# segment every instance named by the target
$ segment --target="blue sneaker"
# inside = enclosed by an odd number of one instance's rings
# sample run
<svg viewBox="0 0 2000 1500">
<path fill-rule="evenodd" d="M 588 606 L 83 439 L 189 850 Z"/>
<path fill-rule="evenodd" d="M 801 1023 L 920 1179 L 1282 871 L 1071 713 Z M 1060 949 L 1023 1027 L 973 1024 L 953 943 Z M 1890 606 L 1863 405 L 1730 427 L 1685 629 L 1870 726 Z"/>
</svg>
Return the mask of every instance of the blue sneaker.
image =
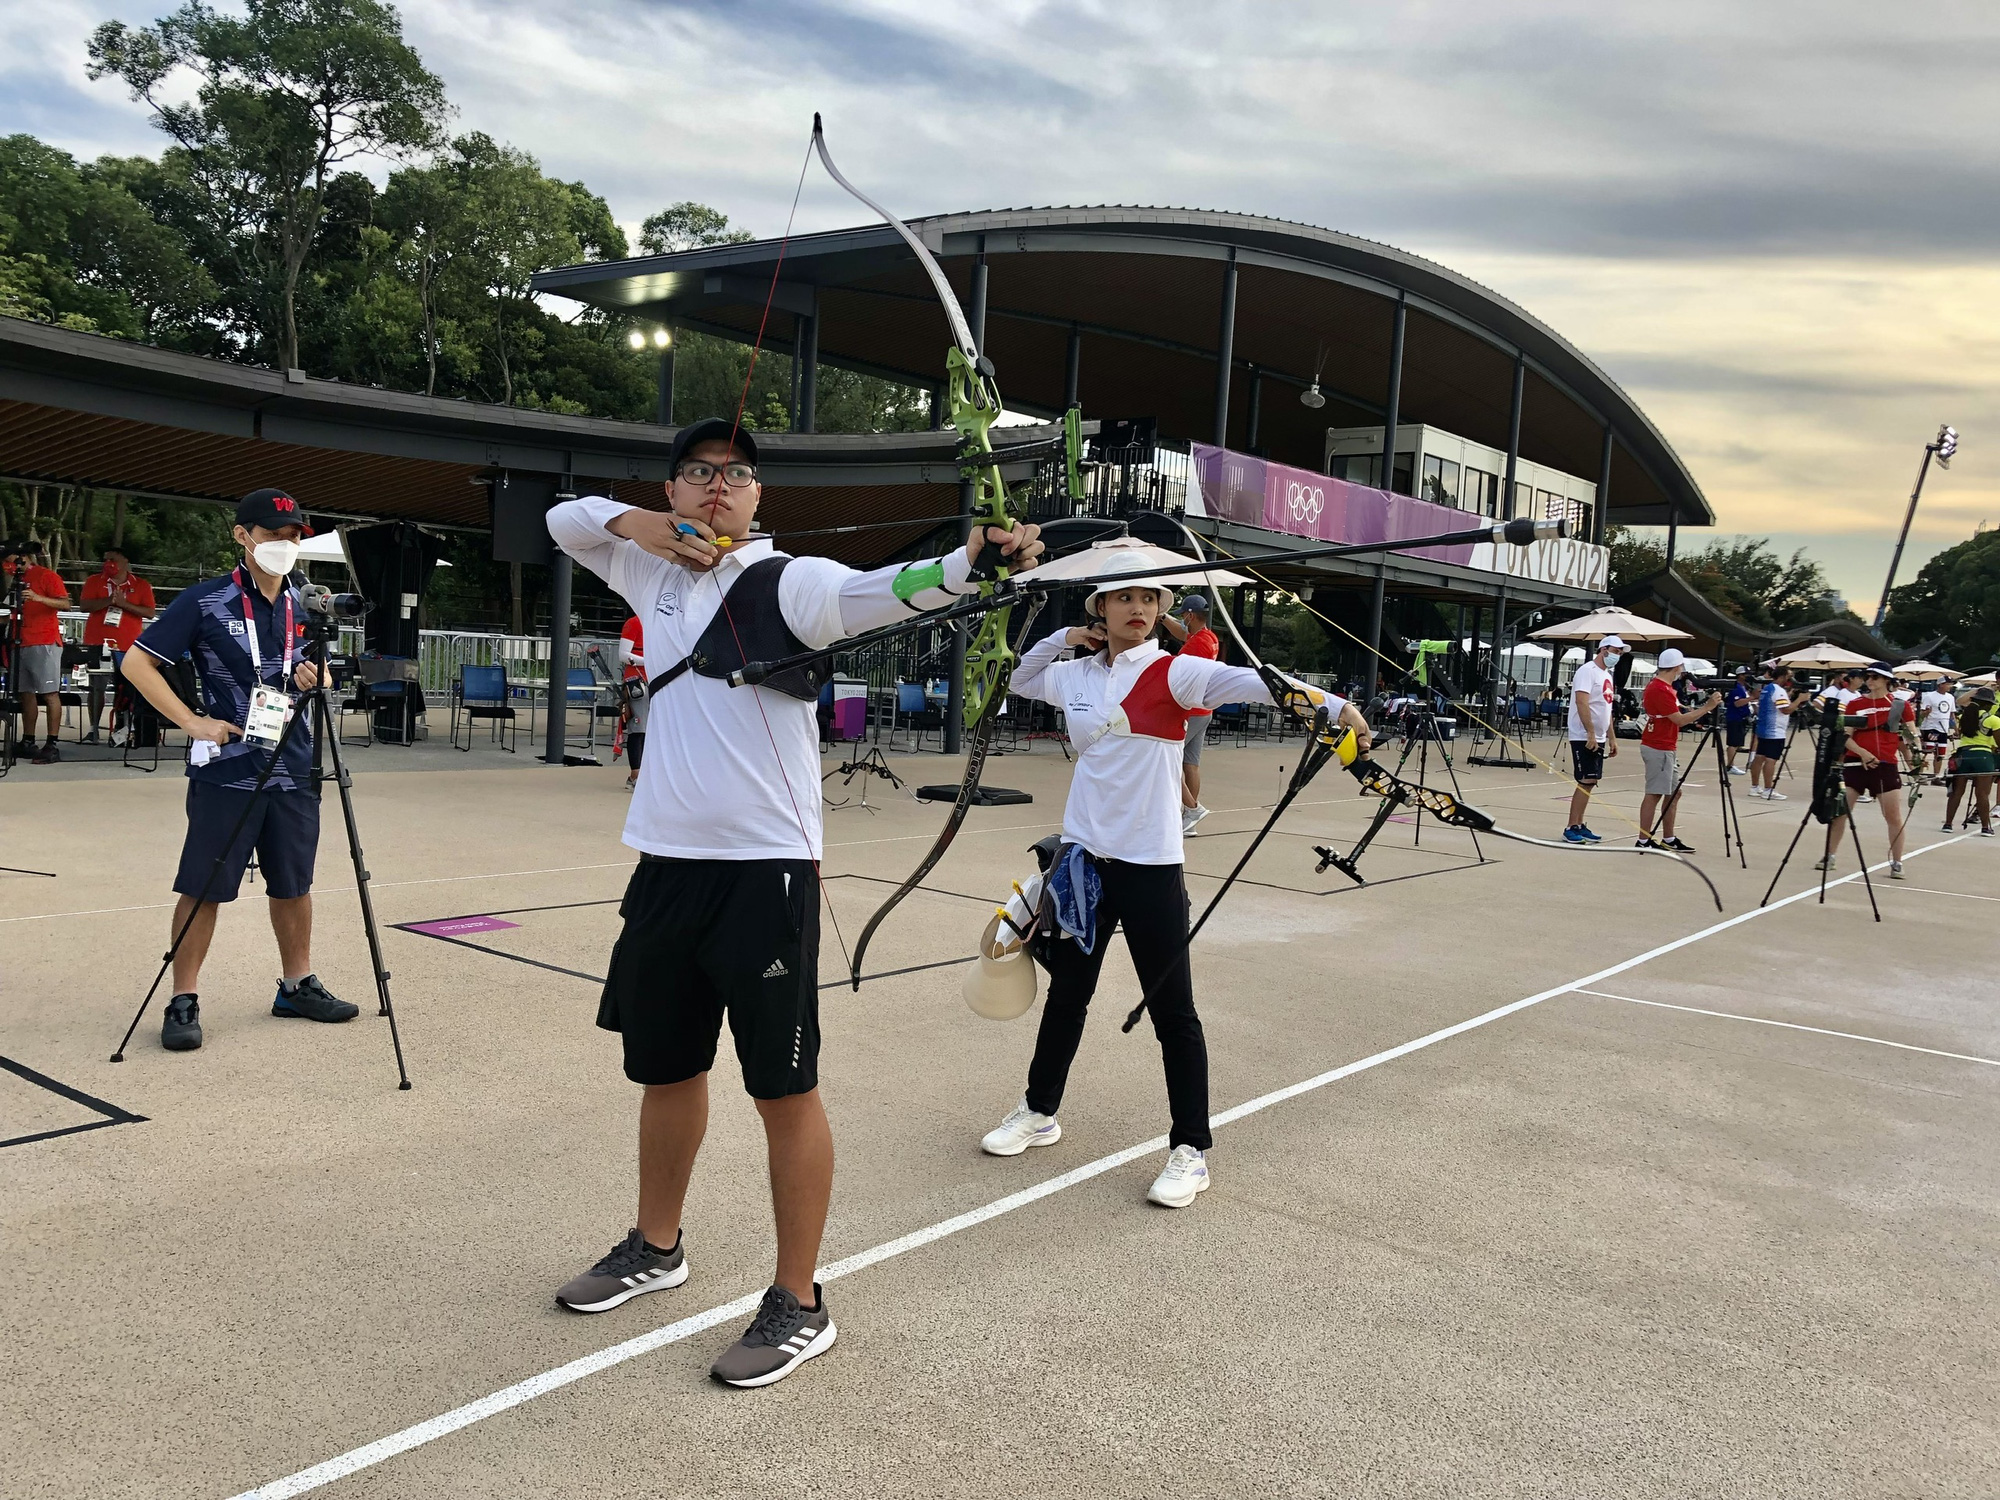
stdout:
<svg viewBox="0 0 2000 1500">
<path fill-rule="evenodd" d="M 1569 826 L 1563 832 L 1562 837 L 1565 842 L 1573 844 L 1582 844 L 1588 841 L 1582 829 L 1577 826 Z"/>
<path fill-rule="evenodd" d="M 1601 837 L 1584 825 L 1578 825 L 1577 831 L 1583 842 L 1595 844 L 1603 842 Z"/>
</svg>

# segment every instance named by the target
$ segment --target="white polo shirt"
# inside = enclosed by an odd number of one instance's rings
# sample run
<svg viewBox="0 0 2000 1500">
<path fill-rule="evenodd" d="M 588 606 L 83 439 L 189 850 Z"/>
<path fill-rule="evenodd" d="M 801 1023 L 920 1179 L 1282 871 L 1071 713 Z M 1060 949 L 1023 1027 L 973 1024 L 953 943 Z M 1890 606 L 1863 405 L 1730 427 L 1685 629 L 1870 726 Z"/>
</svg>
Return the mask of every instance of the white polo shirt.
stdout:
<svg viewBox="0 0 2000 1500">
<path fill-rule="evenodd" d="M 1070 649 L 1059 629 L 1024 653 L 1012 678 L 1011 691 L 1063 709 L 1068 734 L 1078 753 L 1063 819 L 1063 837 L 1099 857 L 1151 866 L 1183 863 L 1181 811 L 1183 743 L 1130 733 L 1122 722 L 1121 706 L 1142 673 L 1164 654 L 1153 639 L 1107 663 L 1103 652 L 1061 661 Z M 1235 702 L 1271 704 L 1271 693 L 1256 671 L 1183 655 L 1175 656 L 1168 671 L 1168 690 L 1180 707 L 1213 709 Z M 1345 705 L 1345 700 L 1327 693 L 1324 701 L 1335 716 Z"/>
<path fill-rule="evenodd" d="M 731 860 L 820 858 L 822 838 L 816 705 L 769 688 L 731 688 L 726 681 L 685 671 L 649 705 L 646 750 L 622 840 L 639 851 L 673 858 Z M 633 507 L 599 496 L 559 503 L 546 516 L 555 543 L 620 594 L 642 622 L 648 672 L 659 675 L 689 655 L 745 566 L 779 554 L 769 538 L 740 542 L 709 573 L 696 572 L 608 532 L 607 524 Z M 862 573 L 824 558 L 794 558 L 779 581 L 778 604 L 786 626 L 809 648 L 831 646 L 843 638 L 947 605 L 966 591 L 969 566 L 962 549 L 944 559 L 944 587 L 919 592 L 907 605 L 891 591 L 901 565 Z"/>
</svg>

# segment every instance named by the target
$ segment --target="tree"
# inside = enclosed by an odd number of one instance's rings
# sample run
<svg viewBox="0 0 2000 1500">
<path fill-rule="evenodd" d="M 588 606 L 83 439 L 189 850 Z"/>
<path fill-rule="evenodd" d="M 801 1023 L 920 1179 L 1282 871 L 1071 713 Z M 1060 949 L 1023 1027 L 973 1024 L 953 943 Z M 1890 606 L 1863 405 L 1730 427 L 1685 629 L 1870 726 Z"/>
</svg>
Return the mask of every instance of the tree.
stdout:
<svg viewBox="0 0 2000 1500">
<path fill-rule="evenodd" d="M 525 313 L 533 307 L 531 278 L 540 268 L 576 262 L 582 255 L 582 245 L 573 225 L 576 203 L 568 186 L 544 176 L 532 155 L 499 144 L 480 132 L 454 141 L 455 167 L 462 176 L 471 231 L 456 269 L 490 301 L 488 324 L 503 404 L 514 405 L 516 356 L 531 359 L 543 346 L 542 332 Z"/>
<path fill-rule="evenodd" d="M 2000 652 L 2000 530 L 1980 529 L 1969 540 L 1936 555 L 1923 566 L 1914 582 L 1892 590 L 1883 629 L 1887 639 L 1912 644 L 1941 636 L 1954 663 L 1962 669 L 1976 671 L 1994 663 Z"/>
<path fill-rule="evenodd" d="M 1675 572 L 1720 611 L 1760 631 L 1777 631 L 1838 617 L 1857 619 L 1851 612 L 1834 611 L 1829 602 L 1833 592 L 1822 567 L 1800 548 L 1785 562 L 1772 551 L 1769 538 L 1741 538 L 1733 540 L 1717 539 L 1675 558 Z M 1654 538 L 1637 535 L 1629 528 L 1614 526 L 1607 529 L 1611 588 L 1614 592 L 1665 571 L 1665 546 Z"/>
<path fill-rule="evenodd" d="M 297 311 L 299 286 L 326 207 L 327 188 L 342 164 L 362 156 L 400 155 L 435 143 L 445 111 L 443 86 L 402 38 L 398 13 L 380 0 L 248 0 L 244 17 L 214 12 L 201 0 L 191 0 L 154 26 L 136 30 L 117 20 L 100 24 L 89 42 L 90 77 L 116 76 L 154 109 L 155 122 L 176 144 L 194 175 L 210 188 L 220 232 L 237 241 L 276 289 L 277 308 L 267 310 L 265 331 L 285 368 L 297 364 L 300 344 Z M 167 85 L 184 68 L 201 76 L 194 103 L 167 103 Z"/>
<path fill-rule="evenodd" d="M 748 242 L 755 236 L 746 229 L 730 229 L 727 215 L 706 205 L 692 201 L 681 201 L 648 217 L 641 225 L 640 250 L 645 255 L 663 255 L 708 245 Z"/>
<path fill-rule="evenodd" d="M 473 227 L 461 177 L 450 165 L 437 164 L 400 170 L 390 176 L 380 206 L 380 222 L 399 242 L 399 270 L 417 293 L 425 368 L 424 394 L 437 393 L 441 344 L 453 340 L 458 331 L 456 325 L 440 318 L 441 293 L 456 263 L 471 245 Z"/>
</svg>

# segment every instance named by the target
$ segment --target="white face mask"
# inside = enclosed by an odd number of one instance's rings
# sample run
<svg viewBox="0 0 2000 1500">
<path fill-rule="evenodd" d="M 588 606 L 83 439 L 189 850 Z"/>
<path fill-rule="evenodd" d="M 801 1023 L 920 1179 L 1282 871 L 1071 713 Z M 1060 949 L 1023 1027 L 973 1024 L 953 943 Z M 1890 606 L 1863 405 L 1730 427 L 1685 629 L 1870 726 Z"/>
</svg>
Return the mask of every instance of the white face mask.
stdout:
<svg viewBox="0 0 2000 1500">
<path fill-rule="evenodd" d="M 275 540 L 257 544 L 252 550 L 252 555 L 257 565 L 268 574 L 282 577 L 290 573 L 297 562 L 300 549 L 299 543 L 293 541 Z"/>
</svg>

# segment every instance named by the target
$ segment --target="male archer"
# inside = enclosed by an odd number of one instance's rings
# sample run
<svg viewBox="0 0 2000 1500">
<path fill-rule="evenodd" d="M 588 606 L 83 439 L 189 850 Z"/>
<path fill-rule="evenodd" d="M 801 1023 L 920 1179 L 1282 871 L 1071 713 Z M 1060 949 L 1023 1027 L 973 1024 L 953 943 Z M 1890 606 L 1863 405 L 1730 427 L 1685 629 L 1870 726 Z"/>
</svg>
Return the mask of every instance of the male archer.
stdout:
<svg viewBox="0 0 2000 1500">
<path fill-rule="evenodd" d="M 975 591 L 974 566 L 994 548 L 1010 570 L 1030 568 L 1043 549 L 1033 525 L 978 528 L 963 549 L 925 563 L 858 572 L 827 559 L 788 557 L 751 530 L 761 494 L 754 437 L 714 417 L 682 429 L 673 444 L 664 514 L 592 496 L 554 506 L 546 520 L 555 543 L 621 593 L 642 623 L 654 712 L 623 840 L 641 854 L 620 909 L 625 924 L 613 951 L 597 1024 L 622 1034 L 626 1077 L 641 1085 L 638 1223 L 607 1255 L 556 1293 L 563 1307 L 592 1314 L 687 1280 L 681 1210 L 708 1116 L 708 1077 L 726 1014 L 744 1081 L 765 1124 L 777 1241 L 776 1276 L 747 1332 L 712 1365 L 712 1376 L 735 1387 L 767 1386 L 833 1345 L 836 1332 L 814 1274 L 832 1186 L 833 1143 L 816 1084 L 820 816 L 816 700 L 826 673 L 811 666 L 773 675 L 762 687 L 730 688 L 725 676 L 744 662 L 785 658 L 941 607 Z"/>
</svg>

